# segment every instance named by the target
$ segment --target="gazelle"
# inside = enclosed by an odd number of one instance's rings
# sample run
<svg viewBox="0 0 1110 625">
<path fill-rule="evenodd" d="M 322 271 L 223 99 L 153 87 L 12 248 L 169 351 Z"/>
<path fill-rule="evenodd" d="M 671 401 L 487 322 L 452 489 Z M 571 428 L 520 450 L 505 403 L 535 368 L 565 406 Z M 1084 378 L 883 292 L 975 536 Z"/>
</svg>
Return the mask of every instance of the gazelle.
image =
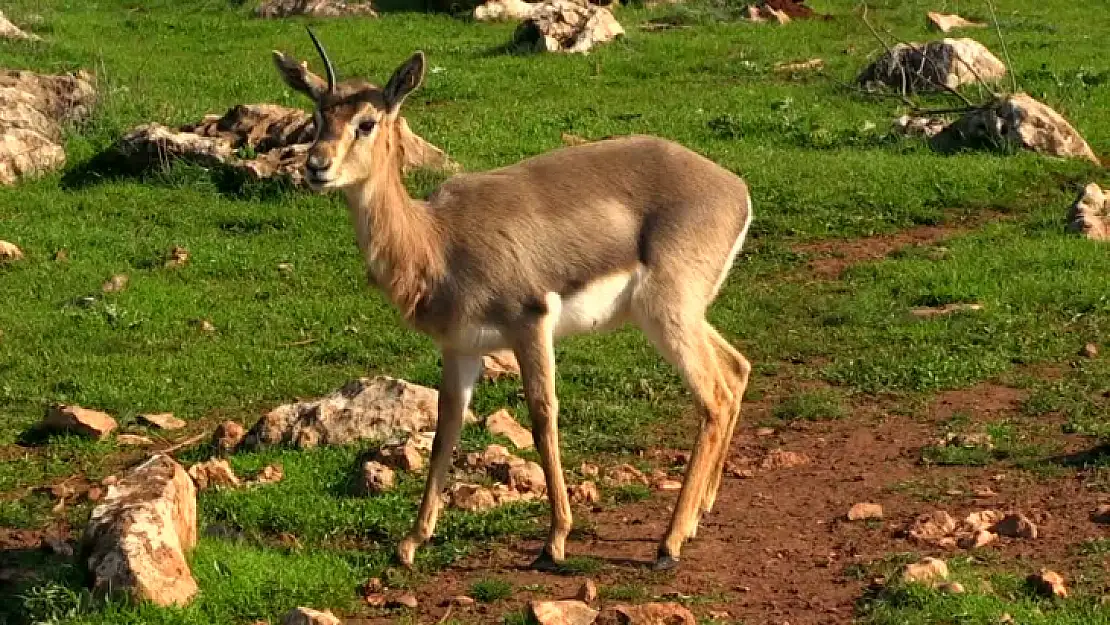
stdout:
<svg viewBox="0 0 1110 625">
<path fill-rule="evenodd" d="M 431 336 L 442 351 L 443 370 L 438 403 L 438 422 L 426 485 L 415 526 L 398 547 L 400 562 L 411 567 L 417 547 L 433 536 L 447 472 L 485 352 L 509 347 L 517 357 L 552 511 L 550 534 L 533 567 L 550 568 L 563 560 L 572 516 L 560 458 L 553 344 L 560 337 L 635 322 L 667 360 L 680 370 L 700 411 L 701 425 L 670 526 L 659 547 L 655 568 L 676 567 L 684 541 L 695 535 L 701 514 L 712 510 L 751 366 L 708 322 L 705 316 L 743 243 L 751 220 L 750 199 L 745 182 L 719 165 L 673 142 L 646 136 L 620 138 L 560 149 L 496 170 L 452 176 L 425 201 L 411 199 L 403 186 L 399 112 L 405 99 L 423 80 L 426 58 L 418 51 L 398 68 L 383 88 L 358 79 L 338 82 L 325 50 L 309 31 L 326 69 L 326 81 L 310 71 L 307 65 L 275 50 L 273 58 L 287 85 L 314 100 L 317 136 L 306 161 L 305 178 L 314 190 L 340 190 L 345 194 L 360 249 L 373 279 L 413 327 Z"/>
</svg>

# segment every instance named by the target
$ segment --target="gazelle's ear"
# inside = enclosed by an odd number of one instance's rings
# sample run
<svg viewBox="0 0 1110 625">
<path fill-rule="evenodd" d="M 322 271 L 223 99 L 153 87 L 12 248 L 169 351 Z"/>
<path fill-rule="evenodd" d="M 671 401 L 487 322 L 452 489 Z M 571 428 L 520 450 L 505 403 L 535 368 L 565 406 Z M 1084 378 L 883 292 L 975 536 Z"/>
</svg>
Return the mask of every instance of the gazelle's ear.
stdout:
<svg viewBox="0 0 1110 625">
<path fill-rule="evenodd" d="M 395 71 L 383 90 L 383 95 L 387 109 L 387 114 L 396 115 L 406 97 L 422 83 L 425 71 L 425 57 L 423 51 L 417 51 L 403 64 Z"/>
<path fill-rule="evenodd" d="M 328 89 L 326 81 L 309 70 L 307 63 L 303 61 L 299 62 L 292 57 L 278 51 L 273 51 L 273 59 L 276 66 L 287 85 L 293 89 L 304 94 L 317 101 Z"/>
</svg>

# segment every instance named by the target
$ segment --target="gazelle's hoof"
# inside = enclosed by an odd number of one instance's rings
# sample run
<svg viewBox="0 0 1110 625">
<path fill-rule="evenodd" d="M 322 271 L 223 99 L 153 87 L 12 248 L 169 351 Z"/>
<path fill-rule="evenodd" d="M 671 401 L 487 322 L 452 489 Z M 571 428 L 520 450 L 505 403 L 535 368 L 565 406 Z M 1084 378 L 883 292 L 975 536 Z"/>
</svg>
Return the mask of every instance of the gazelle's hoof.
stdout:
<svg viewBox="0 0 1110 625">
<path fill-rule="evenodd" d="M 668 571 L 676 569 L 679 564 L 679 560 L 668 553 L 661 548 L 652 567 L 656 571 Z"/>
<path fill-rule="evenodd" d="M 546 547 L 544 547 L 538 557 L 531 563 L 530 567 L 531 569 L 543 572 L 554 572 L 560 569 L 560 563 L 558 562 L 551 556 Z"/>
<path fill-rule="evenodd" d="M 398 558 L 401 564 L 407 568 L 412 568 L 414 562 L 416 550 L 418 546 L 418 542 L 410 537 L 407 537 L 399 544 L 397 552 Z"/>
</svg>

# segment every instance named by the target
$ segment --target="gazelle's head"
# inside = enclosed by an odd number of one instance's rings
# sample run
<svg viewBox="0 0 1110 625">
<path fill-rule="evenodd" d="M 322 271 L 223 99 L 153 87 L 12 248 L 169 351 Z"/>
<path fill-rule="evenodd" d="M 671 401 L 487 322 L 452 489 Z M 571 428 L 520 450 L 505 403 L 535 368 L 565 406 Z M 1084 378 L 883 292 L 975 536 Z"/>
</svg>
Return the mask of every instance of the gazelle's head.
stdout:
<svg viewBox="0 0 1110 625">
<path fill-rule="evenodd" d="M 406 96 L 420 85 L 424 77 L 425 61 L 423 52 L 417 52 L 396 70 L 383 89 L 358 79 L 337 82 L 334 70 L 324 48 L 310 30 L 309 34 L 325 65 L 326 80 L 310 71 L 307 64 L 277 51 L 272 52 L 274 60 L 287 85 L 309 96 L 315 103 L 316 138 L 307 155 L 304 179 L 316 190 L 341 188 L 364 183 L 376 168 L 393 167 L 396 163 L 382 162 L 396 157 L 397 144 L 396 131 L 400 108 Z"/>
</svg>

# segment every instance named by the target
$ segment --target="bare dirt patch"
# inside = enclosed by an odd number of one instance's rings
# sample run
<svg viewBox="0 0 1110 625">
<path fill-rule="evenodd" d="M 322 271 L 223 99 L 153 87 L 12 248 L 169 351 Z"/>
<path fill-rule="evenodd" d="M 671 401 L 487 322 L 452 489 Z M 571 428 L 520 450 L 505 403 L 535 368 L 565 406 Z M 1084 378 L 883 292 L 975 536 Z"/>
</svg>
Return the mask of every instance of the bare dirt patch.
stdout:
<svg viewBox="0 0 1110 625">
<path fill-rule="evenodd" d="M 920 226 L 889 235 L 880 235 L 856 239 L 823 241 L 795 246 L 793 251 L 815 257 L 808 264 L 809 269 L 820 277 L 827 279 L 837 279 L 848 267 L 865 262 L 883 259 L 895 251 L 914 246 L 930 246 L 957 235 L 965 233 L 968 229 L 960 226 Z"/>
<path fill-rule="evenodd" d="M 976 416 L 976 420 L 989 421 L 993 417 L 1017 411 L 1028 396 L 1028 391 L 992 383 L 981 383 L 970 388 L 943 392 L 933 399 L 927 410 L 930 420 L 939 421 L 948 419 L 959 412 Z"/>
<path fill-rule="evenodd" d="M 971 218 L 953 220 L 949 223 L 937 225 L 922 225 L 902 230 L 895 233 L 850 239 L 840 239 L 824 240 L 796 245 L 792 248 L 794 252 L 812 257 L 807 265 L 811 272 L 824 279 L 836 279 L 848 268 L 854 265 L 883 259 L 895 252 L 908 248 L 934 246 L 948 239 L 970 232 L 980 225 L 1004 218 L 1000 213 L 986 212 Z"/>
<path fill-rule="evenodd" d="M 961 410 L 988 420 L 1007 418 L 1018 410 L 1026 392 L 996 384 L 983 384 L 970 389 L 943 393 L 927 406 L 923 417 L 890 414 L 876 405 L 854 407 L 852 418 L 837 421 L 793 423 L 769 437 L 755 436 L 755 424 L 769 416 L 774 403 L 768 399 L 745 404 L 745 426 L 734 440 L 729 460 L 754 468 L 741 478 L 726 475 L 716 510 L 704 518 L 697 538 L 684 549 L 681 568 L 674 574 L 654 574 L 649 568 L 678 494 L 658 492 L 648 501 L 575 511 L 581 530 L 572 535 L 567 554 L 600 560 L 600 570 L 586 575 L 551 575 L 526 569 L 542 542 L 532 539 L 495 547 L 439 572 L 416 590 L 424 617 L 441 618 L 453 596 L 467 593 L 472 583 L 493 577 L 511 579 L 516 589 L 510 600 L 454 612 L 464 622 L 485 620 L 523 609 L 529 600 L 573 597 L 584 576 L 597 581 L 604 606 L 616 603 L 608 593 L 638 591 L 643 599 L 697 597 L 692 610 L 701 617 L 727 611 L 733 619 L 793 624 L 852 623 L 856 604 L 870 578 L 853 573 L 903 551 L 947 559 L 963 551 L 913 543 L 904 531 L 918 515 L 943 508 L 957 518 L 986 509 L 1019 510 L 1037 523 L 1041 533 L 1036 540 L 1003 538 L 990 546 L 1000 566 L 1023 574 L 1044 566 L 1070 574 L 1084 567 L 1073 546 L 1102 531 L 1088 519 L 1101 495 L 1084 485 L 1082 476 L 1067 472 L 1046 477 L 1000 464 L 983 467 L 937 467 L 920 463 L 920 449 L 935 439 L 938 422 Z M 803 466 L 770 468 L 756 461 L 775 448 L 803 454 L 812 460 Z M 881 503 L 885 518 L 866 522 L 848 522 L 844 512 L 860 500 Z M 944 484 L 943 490 L 906 488 L 914 483 Z M 388 622 L 373 616 L 366 623 Z M 661 465 L 669 455 L 659 452 Z"/>
</svg>

